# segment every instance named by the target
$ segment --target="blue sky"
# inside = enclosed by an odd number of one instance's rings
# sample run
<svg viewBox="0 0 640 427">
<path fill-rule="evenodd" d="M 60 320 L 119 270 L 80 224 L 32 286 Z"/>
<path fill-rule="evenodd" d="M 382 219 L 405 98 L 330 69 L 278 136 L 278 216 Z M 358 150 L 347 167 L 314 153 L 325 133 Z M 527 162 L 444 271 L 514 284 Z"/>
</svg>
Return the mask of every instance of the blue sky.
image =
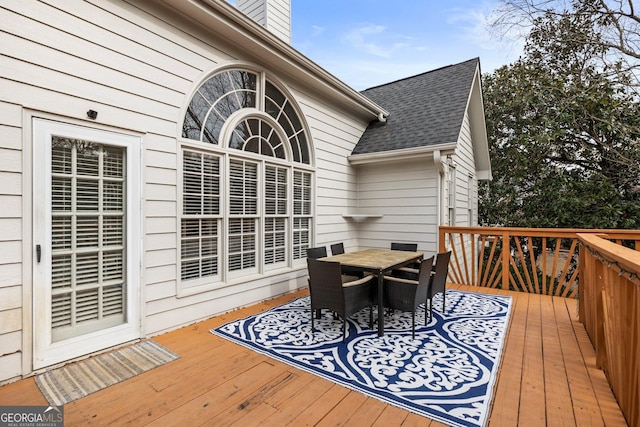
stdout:
<svg viewBox="0 0 640 427">
<path fill-rule="evenodd" d="M 522 41 L 492 37 L 486 23 L 493 10 L 497 0 L 291 0 L 292 16 L 292 45 L 306 56 L 354 88 L 360 90 L 480 56 L 482 72 L 490 72 L 502 65 L 513 62 L 521 53 Z"/>
</svg>

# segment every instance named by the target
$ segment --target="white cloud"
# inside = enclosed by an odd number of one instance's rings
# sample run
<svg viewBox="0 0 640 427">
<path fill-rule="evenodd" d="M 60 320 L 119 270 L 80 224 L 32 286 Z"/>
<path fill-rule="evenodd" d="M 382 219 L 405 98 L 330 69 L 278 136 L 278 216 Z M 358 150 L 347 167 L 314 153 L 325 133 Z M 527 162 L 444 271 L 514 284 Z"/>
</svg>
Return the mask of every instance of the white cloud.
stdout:
<svg viewBox="0 0 640 427">
<path fill-rule="evenodd" d="M 342 40 L 350 46 L 360 52 L 380 58 L 395 58 L 408 52 L 415 51 L 425 50 L 426 48 L 419 40 L 414 37 L 396 33 L 390 32 L 386 26 L 373 24 L 365 24 L 352 29 L 342 36 Z"/>
<path fill-rule="evenodd" d="M 312 30 L 312 36 L 317 36 L 325 32 L 325 28 L 317 25 L 313 25 L 311 26 Z"/>
<path fill-rule="evenodd" d="M 378 36 L 385 34 L 386 27 L 379 25 L 367 24 L 353 29 L 344 35 L 344 40 L 348 42 L 351 46 L 368 54 L 380 57 L 390 57 L 394 47 L 386 47 L 379 43 L 378 42 Z"/>
</svg>

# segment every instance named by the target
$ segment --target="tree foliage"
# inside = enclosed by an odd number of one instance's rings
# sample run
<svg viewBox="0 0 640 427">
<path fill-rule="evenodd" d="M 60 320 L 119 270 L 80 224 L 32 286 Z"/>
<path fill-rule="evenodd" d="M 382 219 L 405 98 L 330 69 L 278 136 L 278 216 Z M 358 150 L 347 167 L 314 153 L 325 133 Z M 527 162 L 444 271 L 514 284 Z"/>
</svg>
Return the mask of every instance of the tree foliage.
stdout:
<svg viewBox="0 0 640 427">
<path fill-rule="evenodd" d="M 640 114 L 638 101 L 630 86 L 629 76 L 619 62 L 609 62 L 608 67 L 616 69 L 616 74 L 607 73 L 601 61 L 609 49 L 601 40 L 602 35 L 594 27 L 593 17 L 585 14 L 566 15 L 551 13 L 544 13 L 536 17 L 522 57 L 513 64 L 503 67 L 484 77 L 485 108 L 494 180 L 480 187 L 480 219 L 487 225 L 538 227 L 599 228 L 640 228 Z"/>
</svg>

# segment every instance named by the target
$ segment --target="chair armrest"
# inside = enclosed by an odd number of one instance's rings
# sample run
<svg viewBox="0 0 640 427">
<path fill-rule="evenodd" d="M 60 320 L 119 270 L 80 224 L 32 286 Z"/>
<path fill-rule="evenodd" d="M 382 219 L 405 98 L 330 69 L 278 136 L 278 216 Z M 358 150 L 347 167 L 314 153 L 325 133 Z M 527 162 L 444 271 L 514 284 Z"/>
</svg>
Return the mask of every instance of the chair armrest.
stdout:
<svg viewBox="0 0 640 427">
<path fill-rule="evenodd" d="M 345 287 L 355 286 L 363 284 L 371 280 L 374 276 L 372 275 L 368 275 L 360 279 L 347 282 L 343 283 L 342 286 Z"/>
<path fill-rule="evenodd" d="M 413 280 L 409 279 L 401 278 L 390 276 L 383 276 L 385 280 L 390 281 L 404 283 L 416 285 L 418 285 L 419 282 L 417 280 Z"/>
</svg>

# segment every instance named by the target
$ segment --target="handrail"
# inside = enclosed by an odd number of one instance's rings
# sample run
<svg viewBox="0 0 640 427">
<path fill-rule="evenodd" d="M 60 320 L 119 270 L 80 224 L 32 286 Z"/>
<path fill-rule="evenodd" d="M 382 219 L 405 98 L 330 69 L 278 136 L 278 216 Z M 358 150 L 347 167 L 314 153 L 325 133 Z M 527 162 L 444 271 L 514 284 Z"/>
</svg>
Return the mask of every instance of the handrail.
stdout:
<svg viewBox="0 0 640 427">
<path fill-rule="evenodd" d="M 439 252 L 452 251 L 449 280 L 456 283 L 559 296 L 577 298 L 579 284 L 578 253 L 578 233 L 584 233 L 604 235 L 616 242 L 640 249 L 640 231 L 634 230 L 530 228 L 502 227 L 467 227 L 439 226 Z"/>
<path fill-rule="evenodd" d="M 581 243 L 580 256 L 580 289 L 579 310 L 581 323 L 583 322 L 596 351 L 596 363 L 605 373 L 629 426 L 640 426 L 640 259 L 640 252 L 622 246 L 605 239 L 612 236 L 579 233 L 578 237 Z"/>
</svg>

